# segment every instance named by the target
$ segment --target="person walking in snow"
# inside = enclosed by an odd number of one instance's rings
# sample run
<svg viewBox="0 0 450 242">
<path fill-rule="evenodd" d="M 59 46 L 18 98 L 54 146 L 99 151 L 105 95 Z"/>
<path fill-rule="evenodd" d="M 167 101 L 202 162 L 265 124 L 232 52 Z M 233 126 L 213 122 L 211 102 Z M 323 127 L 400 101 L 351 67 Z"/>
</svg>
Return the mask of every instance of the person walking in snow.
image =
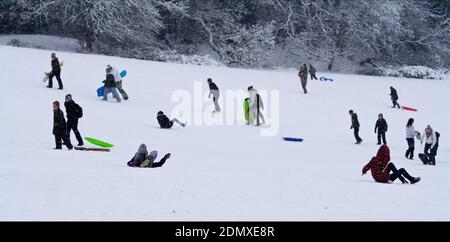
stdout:
<svg viewBox="0 0 450 242">
<path fill-rule="evenodd" d="M 211 78 L 208 78 L 207 81 L 209 86 L 210 92 L 208 97 L 211 98 L 211 96 L 212 96 L 215 107 L 215 111 L 213 112 L 220 112 L 221 110 L 220 105 L 219 107 L 218 101 L 220 96 L 220 92 L 218 86 L 213 82 Z"/>
<path fill-rule="evenodd" d="M 70 137 L 70 133 L 72 129 L 74 133 L 78 142 L 78 146 L 82 146 L 84 145 L 83 140 L 80 133 L 78 129 L 78 121 L 83 115 L 83 109 L 76 103 L 74 101 L 71 94 L 67 94 L 65 98 L 65 103 L 64 103 L 66 111 L 67 119 L 67 133 Z"/>
<path fill-rule="evenodd" d="M 395 88 L 391 86 L 390 88 L 391 92 L 390 94 L 392 102 L 393 102 L 393 107 L 391 108 L 396 108 L 396 107 L 400 109 L 401 108 L 397 101 L 398 101 L 399 98 L 397 92 Z"/>
<path fill-rule="evenodd" d="M 159 124 L 161 129 L 170 129 L 173 127 L 174 123 L 175 122 L 179 124 L 180 126 L 185 127 L 186 125 L 187 124 L 183 123 L 176 118 L 175 118 L 171 120 L 165 115 L 163 111 L 159 111 L 157 114 L 157 120 Z"/>
<path fill-rule="evenodd" d="M 58 89 L 61 90 L 63 89 L 63 84 L 60 76 L 61 74 L 61 65 L 55 53 L 52 53 L 51 56 L 51 66 L 52 70 L 49 74 L 49 83 L 47 87 L 49 88 L 53 88 L 53 77 L 56 77 L 59 87 Z"/>
<path fill-rule="evenodd" d="M 121 77 L 120 73 L 116 67 L 109 65 L 108 64 L 107 69 L 111 69 L 111 73 L 113 74 L 116 84 L 116 87 L 119 92 L 122 96 L 124 100 L 128 100 L 129 99 L 128 95 L 124 89 L 123 88 L 122 81 L 123 83 L 122 75 Z"/>
<path fill-rule="evenodd" d="M 408 159 L 413 160 L 414 156 L 415 146 L 415 139 L 416 137 L 420 137 L 420 133 L 414 129 L 414 119 L 410 118 L 407 123 L 406 128 L 406 138 L 408 146 L 408 148 L 405 154 L 405 157 Z"/>
<path fill-rule="evenodd" d="M 64 114 L 60 108 L 60 104 L 58 101 L 54 101 L 53 104 L 53 121 L 54 119 L 53 126 L 53 134 L 55 137 L 55 142 L 56 146 L 55 149 L 60 150 L 62 149 L 62 141 L 64 141 L 64 143 L 69 150 L 70 150 L 74 149 L 70 141 L 70 137 L 67 132 L 67 128 L 66 121 L 64 117 Z"/>
<path fill-rule="evenodd" d="M 363 140 L 360 138 L 359 133 L 360 126 L 357 114 L 352 110 L 350 110 L 349 113 L 351 117 L 351 128 L 349 128 L 354 130 L 354 135 L 356 140 L 356 144 L 361 144 Z"/>
<path fill-rule="evenodd" d="M 309 71 L 311 78 L 311 80 L 318 80 L 318 79 L 316 75 L 316 70 L 310 63 L 309 67 Z"/>
<path fill-rule="evenodd" d="M 115 98 L 119 104 L 121 101 L 121 100 L 116 88 L 118 88 L 117 87 L 114 75 L 112 73 L 112 66 L 111 68 L 110 66 L 106 68 L 106 79 L 107 80 L 103 81 L 105 89 L 104 91 L 103 100 L 106 101 L 108 100 L 107 97 L 108 94 L 111 93 L 113 94 L 113 98 Z"/>
<path fill-rule="evenodd" d="M 383 144 L 387 145 L 386 138 L 386 133 L 388 130 L 388 125 L 386 121 L 383 117 L 383 114 L 379 114 L 378 116 L 378 120 L 376 122 L 375 129 L 375 133 L 378 133 L 377 138 L 378 138 L 378 142 L 377 145 L 381 145 L 381 137 L 383 140 Z"/>
<path fill-rule="evenodd" d="M 304 91 L 304 94 L 307 94 L 307 86 L 308 72 L 306 64 L 303 64 L 300 68 L 298 75 L 300 78 L 301 84 Z"/>
<path fill-rule="evenodd" d="M 127 164 L 129 167 L 150 168 L 158 168 L 163 166 L 167 160 L 171 157 L 170 153 L 166 154 L 159 162 L 155 163 L 154 161 L 155 161 L 157 156 L 157 152 L 155 151 L 154 151 L 149 154 L 148 153 L 147 148 L 145 144 L 141 144 L 138 149 L 138 150 L 134 156 Z"/>
<path fill-rule="evenodd" d="M 363 167 L 362 171 L 362 175 L 364 175 L 370 170 L 375 181 L 379 183 L 391 183 L 398 179 L 404 184 L 408 183 L 408 180 L 412 185 L 418 182 L 422 179 L 419 177 L 413 177 L 403 168 L 398 170 L 393 163 L 390 162 L 390 148 L 386 145 L 382 145 L 379 149 L 376 156 L 372 158 L 368 164 Z"/>
<path fill-rule="evenodd" d="M 264 105 L 260 95 L 258 94 L 257 90 L 252 87 L 254 86 L 250 86 L 248 89 L 249 95 L 249 116 L 252 115 L 255 119 L 256 117 L 256 126 L 260 126 L 265 124 L 265 119 L 261 111 L 262 110 L 264 110 Z"/>
<path fill-rule="evenodd" d="M 439 145 L 439 140 L 440 134 L 432 129 L 430 125 L 428 125 L 422 135 L 421 140 L 422 144 L 424 140 L 425 141 L 424 152 L 427 157 L 428 157 L 430 166 L 431 165 L 435 165 L 436 162 L 435 157 L 437 156 L 437 152 Z"/>
</svg>

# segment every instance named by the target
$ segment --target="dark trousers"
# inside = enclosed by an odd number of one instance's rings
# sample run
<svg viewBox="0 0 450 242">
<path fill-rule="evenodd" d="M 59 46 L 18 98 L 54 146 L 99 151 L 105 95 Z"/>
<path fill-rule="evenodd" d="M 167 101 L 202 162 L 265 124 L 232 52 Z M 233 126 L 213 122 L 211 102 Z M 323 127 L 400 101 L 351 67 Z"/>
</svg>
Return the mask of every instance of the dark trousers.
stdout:
<svg viewBox="0 0 450 242">
<path fill-rule="evenodd" d="M 302 77 L 301 79 L 301 83 L 303 90 L 306 95 L 307 91 L 307 75 L 306 77 Z"/>
<path fill-rule="evenodd" d="M 414 138 L 408 138 L 406 139 L 408 144 L 408 149 L 405 154 L 405 158 L 406 157 L 410 159 L 413 159 L 414 158 L 415 142 Z"/>
<path fill-rule="evenodd" d="M 383 140 L 383 144 L 387 144 L 386 139 L 386 132 L 378 132 L 377 139 L 378 137 L 378 144 L 381 144 L 381 139 Z"/>
<path fill-rule="evenodd" d="M 357 142 L 362 142 L 362 140 L 359 135 L 359 127 L 355 127 L 353 128 L 354 130 L 354 135 Z"/>
<path fill-rule="evenodd" d="M 73 147 L 70 141 L 70 137 L 67 135 L 59 136 L 61 135 L 55 135 L 56 150 L 57 149 L 62 149 L 62 141 L 64 141 L 64 143 L 68 149 L 72 149 Z"/>
<path fill-rule="evenodd" d="M 79 145 L 83 145 L 83 140 L 79 131 L 78 130 L 78 119 L 68 119 L 67 122 L 67 133 L 69 136 L 70 138 L 70 133 L 73 129 L 73 131 L 75 135 Z"/>
<path fill-rule="evenodd" d="M 437 149 L 436 147 L 432 149 L 431 148 L 432 144 L 425 144 L 424 152 L 427 156 L 429 158 L 429 162 L 431 163 L 435 163 L 435 157 L 437 153 Z"/>
<path fill-rule="evenodd" d="M 311 74 L 311 80 L 318 80 L 318 78 L 317 78 L 315 73 L 313 74 Z"/>
<path fill-rule="evenodd" d="M 116 82 L 117 89 L 122 96 L 124 100 L 128 100 L 129 99 L 128 95 L 124 89 L 123 89 L 122 85 L 122 81 L 118 81 L 120 82 Z"/>
<path fill-rule="evenodd" d="M 394 181 L 398 178 L 399 179 L 404 183 L 406 182 L 405 178 L 412 182 L 414 181 L 414 178 L 403 168 L 402 168 L 398 170 L 397 169 L 393 163 L 389 163 L 388 168 L 391 174 L 390 175 L 389 180 L 393 182 Z"/>
<path fill-rule="evenodd" d="M 398 107 L 396 108 L 401 108 L 397 101 L 398 100 L 392 100 L 393 104 L 393 108 Z"/>
<path fill-rule="evenodd" d="M 53 77 L 56 77 L 60 89 L 63 89 L 63 85 L 60 75 L 61 72 L 59 71 L 52 71 L 49 76 L 49 82 L 48 87 L 52 87 L 53 85 Z"/>
<path fill-rule="evenodd" d="M 157 168 L 161 167 L 165 164 L 166 160 L 167 159 L 163 158 L 157 163 L 151 163 L 149 166 L 149 168 Z"/>
</svg>

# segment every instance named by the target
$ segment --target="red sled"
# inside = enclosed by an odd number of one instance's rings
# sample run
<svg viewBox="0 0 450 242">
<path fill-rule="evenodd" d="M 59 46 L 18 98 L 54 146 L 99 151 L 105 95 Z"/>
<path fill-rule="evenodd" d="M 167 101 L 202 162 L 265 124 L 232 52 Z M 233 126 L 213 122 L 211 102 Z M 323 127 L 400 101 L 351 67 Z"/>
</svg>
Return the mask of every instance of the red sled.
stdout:
<svg viewBox="0 0 450 242">
<path fill-rule="evenodd" d="M 404 110 L 416 112 L 419 110 L 412 108 L 404 106 L 402 106 L 403 111 Z"/>
</svg>

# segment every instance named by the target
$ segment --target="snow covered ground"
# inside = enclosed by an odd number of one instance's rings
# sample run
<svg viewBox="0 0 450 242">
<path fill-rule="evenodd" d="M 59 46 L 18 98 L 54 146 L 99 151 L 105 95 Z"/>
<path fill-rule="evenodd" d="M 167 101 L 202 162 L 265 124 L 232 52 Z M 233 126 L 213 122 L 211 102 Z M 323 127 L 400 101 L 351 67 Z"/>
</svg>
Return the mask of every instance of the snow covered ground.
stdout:
<svg viewBox="0 0 450 242">
<path fill-rule="evenodd" d="M 450 117 L 448 113 L 450 86 L 449 80 L 426 80 L 383 78 L 352 75 L 328 74 L 335 82 L 309 81 L 309 95 L 302 95 L 296 71 L 262 71 L 170 64 L 109 57 L 57 52 L 65 64 L 62 74 L 65 91 L 47 89 L 41 81 L 44 73 L 50 69 L 50 51 L 0 46 L 0 89 L 4 92 L 0 96 L 0 220 L 254 220 L 276 220 L 287 221 L 312 220 L 450 220 L 450 151 L 446 138 L 450 132 Z M 280 130 L 277 136 L 261 136 L 258 128 L 240 124 L 223 126 L 193 125 L 166 130 L 157 129 L 156 114 L 160 109 L 169 113 L 178 104 L 170 101 L 175 89 L 184 89 L 193 92 L 196 82 L 201 81 L 206 92 L 206 77 L 212 77 L 222 90 L 246 90 L 250 84 L 261 90 L 280 90 Z M 79 127 L 82 135 L 103 139 L 116 145 L 110 153 L 94 153 L 75 151 L 53 151 L 54 139 L 51 133 L 53 120 L 51 104 L 54 100 L 63 101 L 66 93 L 71 93 L 75 101 L 83 107 L 84 114 Z M 369 175 L 361 177 L 361 169 L 377 151 L 376 138 L 373 130 L 378 113 L 383 113 L 389 124 L 388 140 L 391 150 L 393 162 L 399 167 L 405 167 L 412 175 L 422 177 L 422 181 L 417 185 L 376 184 Z M 419 160 L 410 161 L 403 158 L 407 145 L 404 137 L 406 120 L 411 117 L 416 119 L 416 128 L 422 131 L 428 123 L 442 134 L 437 167 L 422 166 Z M 104 68 L 108 63 L 129 71 L 123 85 L 132 99 L 118 104 L 111 100 L 107 103 L 97 98 L 94 92 L 104 78 Z M 150 150 L 156 149 L 162 154 L 172 152 L 172 157 L 161 169 L 129 169 L 126 165 L 141 143 L 146 143 Z M 358 112 L 361 124 L 361 135 L 365 142 L 360 146 L 355 145 L 350 125 L 349 108 Z M 417 113 L 390 109 L 389 89 L 391 85 L 396 87 L 400 96 L 400 103 L 420 109 Z M 305 143 L 288 143 L 281 140 L 282 136 L 304 137 Z M 198 114 L 203 109 L 194 107 Z"/>
</svg>

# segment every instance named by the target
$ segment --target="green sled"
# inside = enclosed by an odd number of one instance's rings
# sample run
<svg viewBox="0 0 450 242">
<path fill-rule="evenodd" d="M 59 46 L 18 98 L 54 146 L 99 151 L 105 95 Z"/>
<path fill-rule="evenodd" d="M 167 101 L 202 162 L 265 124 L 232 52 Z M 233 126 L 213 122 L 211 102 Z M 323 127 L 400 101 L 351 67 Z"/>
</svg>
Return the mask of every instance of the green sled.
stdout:
<svg viewBox="0 0 450 242">
<path fill-rule="evenodd" d="M 112 148 L 114 145 L 108 143 L 103 141 L 88 137 L 85 137 L 85 140 L 92 144 L 96 145 L 100 147 L 108 148 Z"/>
<path fill-rule="evenodd" d="M 253 115 L 250 115 L 249 112 L 249 100 L 247 97 L 244 101 L 244 111 L 245 121 L 248 123 L 252 124 L 254 123 L 254 119 Z M 249 120 L 249 116 L 250 118 L 250 123 Z"/>
</svg>

